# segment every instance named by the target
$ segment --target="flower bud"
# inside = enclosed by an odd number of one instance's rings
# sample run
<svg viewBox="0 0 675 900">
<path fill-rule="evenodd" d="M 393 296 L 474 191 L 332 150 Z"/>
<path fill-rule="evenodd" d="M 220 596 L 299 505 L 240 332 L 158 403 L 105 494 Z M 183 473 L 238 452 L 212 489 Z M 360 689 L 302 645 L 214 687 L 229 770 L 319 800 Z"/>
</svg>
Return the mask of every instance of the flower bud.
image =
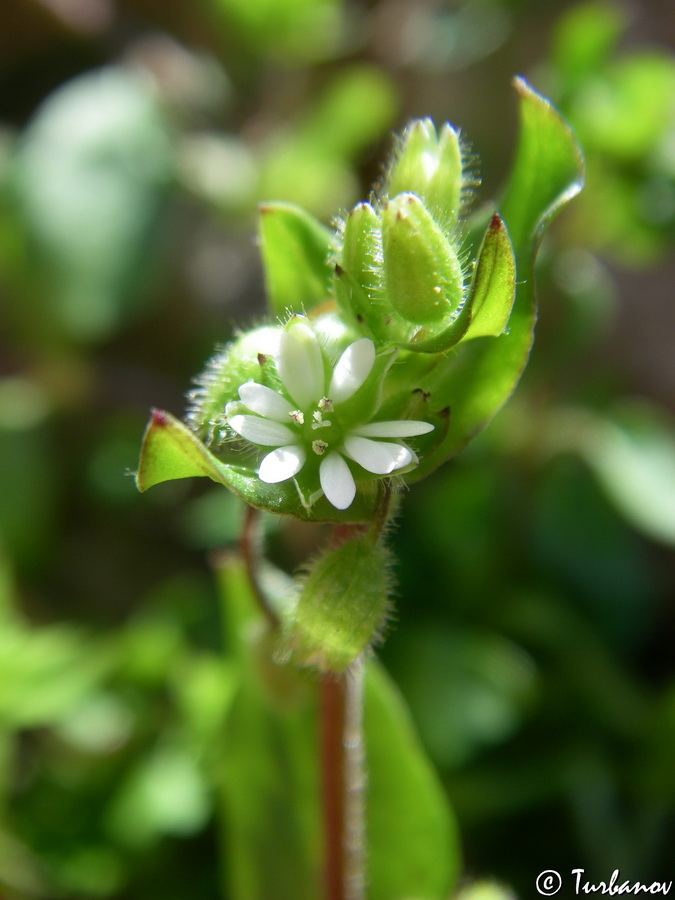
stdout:
<svg viewBox="0 0 675 900">
<path fill-rule="evenodd" d="M 465 184 L 461 146 L 457 132 L 447 123 L 442 128 L 438 137 L 431 119 L 413 121 L 404 134 L 402 147 L 389 172 L 387 183 L 387 192 L 390 197 L 405 192 L 412 192 L 420 197 L 440 225 L 448 232 L 454 232 L 460 215 Z"/>
<path fill-rule="evenodd" d="M 345 220 L 340 261 L 335 270 L 335 294 L 341 309 L 351 321 L 365 326 L 373 334 L 378 334 L 378 307 L 382 301 L 381 266 L 382 253 L 380 220 L 370 203 L 359 203 L 351 211 Z"/>
<path fill-rule="evenodd" d="M 394 308 L 406 321 L 417 324 L 439 323 L 457 315 L 463 303 L 463 275 L 460 261 L 452 245 L 435 222 L 422 201 L 415 194 L 405 193 L 397 196 L 385 205 L 382 216 L 382 239 L 384 263 L 384 279 L 387 296 Z"/>
<path fill-rule="evenodd" d="M 245 333 L 223 349 L 218 350 L 208 362 L 204 370 L 195 380 L 197 386 L 188 394 L 189 406 L 186 417 L 188 425 L 208 447 L 215 449 L 222 443 L 225 433 L 225 407 L 229 402 L 238 400 L 238 387 L 247 380 L 259 380 L 268 381 L 275 377 L 272 360 L 278 349 L 281 332 L 279 326 L 262 326 Z"/>
<path fill-rule="evenodd" d="M 322 554 L 313 564 L 305 580 L 293 618 L 288 630 L 288 647 L 298 663 L 317 667 L 322 671 L 342 671 L 362 653 L 380 635 L 389 610 L 389 554 L 383 546 L 366 535 L 351 540 Z"/>
</svg>

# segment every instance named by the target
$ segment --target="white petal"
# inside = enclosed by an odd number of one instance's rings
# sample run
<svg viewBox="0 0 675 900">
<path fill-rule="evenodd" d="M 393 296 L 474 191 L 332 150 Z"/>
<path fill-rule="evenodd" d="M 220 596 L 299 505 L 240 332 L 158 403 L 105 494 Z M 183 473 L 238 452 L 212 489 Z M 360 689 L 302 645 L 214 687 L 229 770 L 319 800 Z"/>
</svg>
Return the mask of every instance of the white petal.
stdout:
<svg viewBox="0 0 675 900">
<path fill-rule="evenodd" d="M 373 342 L 367 338 L 363 338 L 349 345 L 339 359 L 335 367 L 328 393 L 328 397 L 335 402 L 341 402 L 352 396 L 362 385 L 372 370 L 375 358 L 375 348 Z"/>
<path fill-rule="evenodd" d="M 348 456 L 360 464 L 364 469 L 375 474 L 384 475 L 392 472 L 409 464 L 414 458 L 409 448 L 396 443 L 374 441 L 367 438 L 349 434 L 344 441 L 344 447 Z"/>
<path fill-rule="evenodd" d="M 305 410 L 321 398 L 324 391 L 324 377 L 323 358 L 319 342 L 311 328 L 301 322 L 296 322 L 281 336 L 279 353 L 277 359 L 277 370 L 289 394 L 300 408 Z"/>
<path fill-rule="evenodd" d="M 260 480 L 266 483 L 275 484 L 293 477 L 303 466 L 306 458 L 306 454 L 303 448 L 297 445 L 290 445 L 277 448 L 263 458 L 258 472 Z"/>
<path fill-rule="evenodd" d="M 247 382 L 239 387 L 239 396 L 249 410 L 261 416 L 281 422 L 288 423 L 290 414 L 294 408 L 287 400 L 275 391 L 267 387 L 254 382 Z"/>
<path fill-rule="evenodd" d="M 242 414 L 234 416 L 228 421 L 233 430 L 250 442 L 265 446 L 282 446 L 293 442 L 297 438 L 290 428 L 279 423 L 251 415 Z"/>
<path fill-rule="evenodd" d="M 417 420 L 398 420 L 394 421 L 385 421 L 370 423 L 356 428 L 352 430 L 351 434 L 367 437 L 383 437 L 402 438 L 420 435 L 428 433 L 435 429 L 432 424 Z"/>
<path fill-rule="evenodd" d="M 338 453 L 334 452 L 329 454 L 321 461 L 319 473 L 321 486 L 327 499 L 336 509 L 347 509 L 353 501 L 356 491 L 355 481 L 347 463 Z"/>
</svg>

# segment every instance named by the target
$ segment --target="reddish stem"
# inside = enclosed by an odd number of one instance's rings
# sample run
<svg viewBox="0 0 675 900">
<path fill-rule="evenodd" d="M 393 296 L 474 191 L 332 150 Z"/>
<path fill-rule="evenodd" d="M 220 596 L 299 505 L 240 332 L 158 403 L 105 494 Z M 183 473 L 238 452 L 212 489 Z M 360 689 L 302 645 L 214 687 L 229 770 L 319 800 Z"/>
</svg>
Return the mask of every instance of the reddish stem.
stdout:
<svg viewBox="0 0 675 900">
<path fill-rule="evenodd" d="M 344 678 L 331 673 L 325 673 L 321 676 L 320 689 L 320 750 L 324 831 L 324 900 L 345 900 L 345 800 L 346 796 L 344 731 L 345 727 L 346 695 Z"/>
</svg>

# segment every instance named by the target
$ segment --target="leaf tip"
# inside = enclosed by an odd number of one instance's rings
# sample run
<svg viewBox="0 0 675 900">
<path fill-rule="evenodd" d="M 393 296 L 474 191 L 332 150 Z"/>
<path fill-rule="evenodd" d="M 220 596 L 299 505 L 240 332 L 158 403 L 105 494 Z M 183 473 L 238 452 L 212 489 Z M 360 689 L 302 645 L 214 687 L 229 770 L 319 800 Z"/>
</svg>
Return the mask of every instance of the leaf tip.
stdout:
<svg viewBox="0 0 675 900">
<path fill-rule="evenodd" d="M 495 212 L 492 216 L 489 227 L 490 232 L 496 232 L 504 229 L 504 224 L 502 219 L 498 212 Z"/>
</svg>

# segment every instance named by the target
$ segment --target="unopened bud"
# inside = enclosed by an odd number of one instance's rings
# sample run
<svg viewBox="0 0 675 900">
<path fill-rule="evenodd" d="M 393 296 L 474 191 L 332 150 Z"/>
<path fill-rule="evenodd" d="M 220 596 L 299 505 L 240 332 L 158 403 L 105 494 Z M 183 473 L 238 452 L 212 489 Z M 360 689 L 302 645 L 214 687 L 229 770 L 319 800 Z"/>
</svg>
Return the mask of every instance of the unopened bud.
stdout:
<svg viewBox="0 0 675 900">
<path fill-rule="evenodd" d="M 368 535 L 352 539 L 338 547 L 327 551 L 314 562 L 304 583 L 289 632 L 289 648 L 298 663 L 317 667 L 322 671 L 342 671 L 362 653 L 381 633 L 389 608 L 389 562 L 387 550 Z"/>
<path fill-rule="evenodd" d="M 419 198 L 415 194 L 407 193 L 396 196 L 385 206 L 382 216 L 382 233 L 386 294 L 395 310 L 407 321 L 418 324 L 438 323 L 449 320 L 459 312 L 463 301 L 463 276 L 460 261 L 452 243 L 445 236 Z"/>
<path fill-rule="evenodd" d="M 414 193 L 422 199 L 438 223 L 448 232 L 455 232 L 461 210 L 464 179 L 462 152 L 457 132 L 447 122 L 442 128 L 438 136 L 431 119 L 416 120 L 405 130 L 402 146 L 390 169 L 387 184 L 387 194 L 391 197 L 404 192 Z"/>
</svg>

